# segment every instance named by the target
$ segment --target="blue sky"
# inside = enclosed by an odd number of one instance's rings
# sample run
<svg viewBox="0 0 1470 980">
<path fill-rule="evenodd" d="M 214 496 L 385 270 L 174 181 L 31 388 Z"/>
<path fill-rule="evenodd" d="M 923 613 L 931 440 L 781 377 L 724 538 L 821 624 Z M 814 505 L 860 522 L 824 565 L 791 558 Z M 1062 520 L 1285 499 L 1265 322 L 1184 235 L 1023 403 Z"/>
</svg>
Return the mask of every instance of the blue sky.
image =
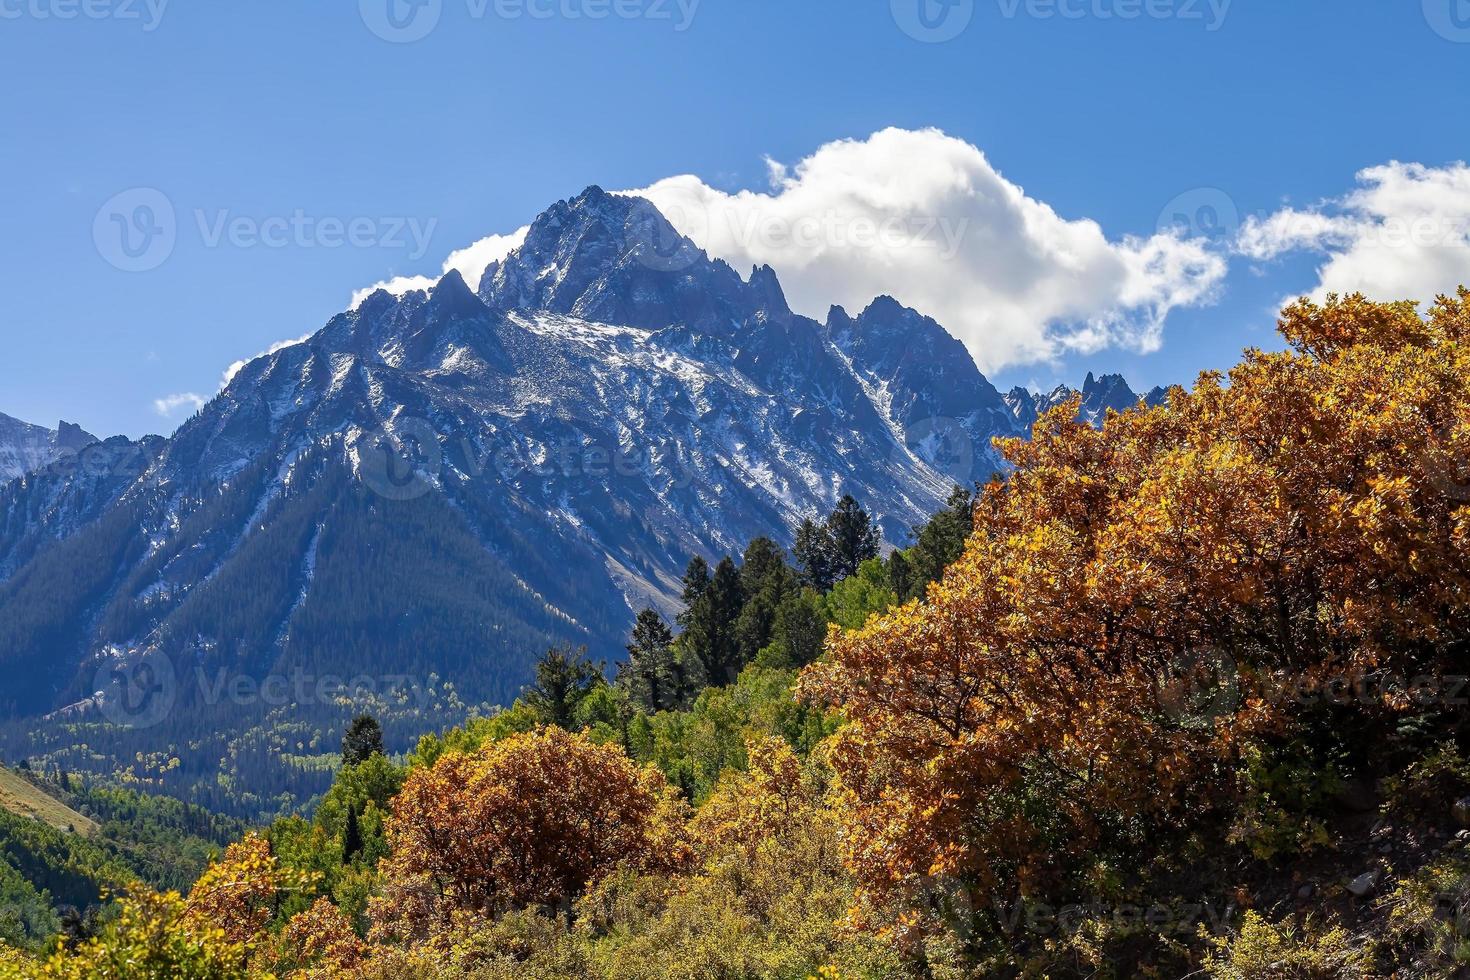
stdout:
<svg viewBox="0 0 1470 980">
<path fill-rule="evenodd" d="M 165 416 L 154 402 L 181 393 L 213 394 L 228 363 L 320 327 L 359 288 L 394 275 L 436 274 L 450 251 L 523 225 L 547 204 L 592 184 L 634 189 L 690 173 L 718 191 L 768 190 L 767 157 L 793 165 L 835 140 L 932 127 L 978 149 L 999 174 L 1068 221 L 1095 220 L 1110 243 L 1156 235 L 1170 201 L 1226 201 L 1242 218 L 1262 218 L 1250 249 L 1229 249 L 1214 303 L 1171 308 L 1158 349 L 1072 347 L 993 372 L 997 385 L 1078 383 L 1086 371 L 1123 371 L 1139 389 L 1232 364 L 1243 345 L 1273 343 L 1271 308 L 1277 300 L 1379 265 L 1361 245 L 1362 229 L 1396 207 L 1422 208 L 1425 187 L 1457 236 L 1470 74 L 1470 2 L 1461 0 L 1094 0 L 924 0 L 943 43 L 919 40 L 913 0 L 473 0 L 440 0 L 435 27 L 415 42 L 385 41 L 384 1 L 0 0 L 0 183 L 7 233 L 0 240 L 0 411 L 34 421 L 77 420 L 96 434 L 169 432 L 190 410 L 180 401 Z M 105 244 L 109 200 L 136 216 L 139 188 L 161 195 L 179 216 L 173 249 L 155 269 L 124 271 L 131 259 Z M 1424 165 L 1424 172 L 1382 176 L 1365 202 L 1345 203 L 1358 171 L 1395 161 Z M 1309 216 L 1328 199 L 1332 233 L 1269 225 L 1268 216 Z M 1439 250 L 1436 282 L 1459 273 L 1460 251 Z M 1398 250 L 1398 265 L 1423 269 L 1423 252 Z M 335 248 L 334 219 L 357 238 Z M 1421 286 L 1409 271 L 1381 288 Z"/>
</svg>

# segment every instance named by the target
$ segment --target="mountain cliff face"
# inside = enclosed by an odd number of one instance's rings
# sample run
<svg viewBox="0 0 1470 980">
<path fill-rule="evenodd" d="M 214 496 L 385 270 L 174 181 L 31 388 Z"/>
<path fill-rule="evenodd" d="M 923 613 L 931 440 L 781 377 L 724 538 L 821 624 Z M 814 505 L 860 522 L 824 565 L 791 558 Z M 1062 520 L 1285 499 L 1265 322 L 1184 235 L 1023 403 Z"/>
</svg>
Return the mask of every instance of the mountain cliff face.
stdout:
<svg viewBox="0 0 1470 980">
<path fill-rule="evenodd" d="M 74 424 L 62 421 L 56 431 L 27 423 L 0 413 L 0 485 L 39 469 L 69 454 L 74 454 L 98 440 Z"/>
<path fill-rule="evenodd" d="M 1080 394 L 1078 417 L 1094 426 L 1102 426 L 1109 410 L 1121 412 L 1137 407 L 1140 403 L 1153 407 L 1167 401 L 1169 390 L 1157 386 L 1142 396 L 1136 394 L 1121 375 L 1109 374 L 1098 377 L 1089 372 L 1080 391 L 1066 386 L 1060 386 L 1047 393 L 1037 393 L 1021 387 L 1014 388 L 1002 397 L 1012 419 L 1028 433 L 1040 415 Z"/>
<path fill-rule="evenodd" d="M 0 692 L 0 717 L 50 719 L 0 734 L 0 751 L 67 753 L 83 724 L 91 749 L 63 760 L 73 767 L 120 765 L 171 744 L 184 758 L 157 779 L 206 802 L 221 759 L 303 756 L 356 706 L 351 696 L 322 694 L 322 678 L 365 678 L 377 712 L 413 714 L 407 733 L 461 718 L 470 705 L 512 700 L 548 644 L 573 642 L 614 661 L 636 610 L 650 604 L 672 616 L 687 559 L 736 552 L 758 534 L 790 539 L 802 518 L 826 513 L 844 493 L 864 503 L 893 543 L 942 506 L 953 485 L 985 479 L 1001 468 L 990 438 L 1027 433 L 1041 402 L 1000 395 L 938 323 L 883 296 L 854 318 L 834 307 L 825 325 L 791 312 L 773 270 L 758 267 L 746 278 L 679 236 L 647 201 L 592 189 L 541 214 L 520 248 L 488 269 L 476 290 L 452 272 L 432 289 L 395 296 L 380 290 L 303 342 L 253 361 L 171 439 L 101 443 L 91 466 L 72 471 L 57 464 L 0 491 L 0 665 L 20 681 Z M 1124 385 L 1089 380 L 1083 411 L 1136 400 Z M 310 683 L 279 704 L 260 694 L 261 681 L 287 677 Z M 288 794 L 311 790 L 311 778 L 287 772 L 277 788 Z"/>
</svg>

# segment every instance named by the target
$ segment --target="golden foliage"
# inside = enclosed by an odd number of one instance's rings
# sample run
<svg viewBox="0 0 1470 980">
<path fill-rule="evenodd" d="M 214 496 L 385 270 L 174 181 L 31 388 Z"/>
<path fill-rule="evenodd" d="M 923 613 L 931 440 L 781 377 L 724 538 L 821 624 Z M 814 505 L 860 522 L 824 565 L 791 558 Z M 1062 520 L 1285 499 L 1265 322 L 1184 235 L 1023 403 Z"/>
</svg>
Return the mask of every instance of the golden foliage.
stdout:
<svg viewBox="0 0 1470 980">
<path fill-rule="evenodd" d="M 306 980 L 339 976 L 360 966 L 366 958 L 367 947 L 354 931 L 346 916 L 327 897 L 320 897 L 309 909 L 293 917 L 286 925 L 281 938 L 283 959 L 295 968 L 294 976 Z"/>
<path fill-rule="evenodd" d="M 1223 795 L 1222 767 L 1245 736 L 1278 724 L 1294 706 L 1279 691 L 1374 670 L 1430 674 L 1464 653 L 1470 624 L 1470 291 L 1419 318 L 1412 304 L 1374 304 L 1359 296 L 1293 305 L 1283 313 L 1284 353 L 1249 352 L 1227 380 L 1205 374 L 1191 393 L 1175 388 L 1166 406 L 1110 415 L 1100 432 L 1075 420 L 1075 402 L 1045 415 L 1031 440 L 1002 443 L 1015 473 L 984 490 L 966 552 L 927 596 L 853 632 L 832 631 L 829 659 L 808 669 L 800 687 L 805 697 L 846 715 L 832 758 L 846 792 L 848 860 L 872 900 L 914 902 L 935 879 L 965 891 L 974 909 L 1058 889 L 1098 842 L 1130 822 L 1170 823 Z M 1387 698 L 1360 706 L 1365 713 L 1402 708 Z"/>
</svg>

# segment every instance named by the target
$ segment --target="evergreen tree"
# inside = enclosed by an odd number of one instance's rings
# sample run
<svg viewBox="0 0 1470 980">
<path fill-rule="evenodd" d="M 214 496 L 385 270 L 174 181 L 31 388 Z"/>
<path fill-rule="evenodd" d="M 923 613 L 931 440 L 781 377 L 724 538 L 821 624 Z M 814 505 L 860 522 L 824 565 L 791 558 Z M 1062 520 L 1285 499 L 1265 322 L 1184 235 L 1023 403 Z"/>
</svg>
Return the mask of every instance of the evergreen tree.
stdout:
<svg viewBox="0 0 1470 980">
<path fill-rule="evenodd" d="M 685 612 L 679 616 L 678 621 L 681 626 L 687 629 L 688 625 L 686 618 L 707 590 L 711 582 L 709 566 L 703 557 L 696 555 L 690 560 L 683 578 L 682 602 Z"/>
<path fill-rule="evenodd" d="M 760 650 L 770 643 L 777 609 L 784 598 L 799 587 L 795 574 L 786 563 L 784 552 L 776 542 L 767 537 L 756 537 L 747 548 L 741 569 L 742 589 L 746 600 L 735 627 L 736 639 L 742 663 L 749 663 L 755 660 Z"/>
<path fill-rule="evenodd" d="M 826 527 L 808 518 L 803 520 L 797 532 L 793 548 L 793 553 L 802 572 L 802 581 L 819 592 L 829 591 L 833 584 L 832 566 L 833 560 L 831 539 Z"/>
<path fill-rule="evenodd" d="M 709 686 L 709 676 L 700 657 L 681 642 L 676 642 L 673 652 L 674 656 L 672 666 L 676 696 L 676 708 L 680 710 L 687 709 L 705 688 Z"/>
<path fill-rule="evenodd" d="M 887 569 L 889 585 L 895 596 L 901 601 L 910 596 L 910 591 L 913 587 L 914 573 L 906 556 L 903 551 L 895 549 L 890 555 L 887 562 Z"/>
<path fill-rule="evenodd" d="M 863 562 L 879 556 L 881 537 L 879 529 L 853 497 L 845 494 L 828 519 L 826 528 L 831 558 L 831 577 L 833 582 L 855 575 Z"/>
<path fill-rule="evenodd" d="M 605 683 L 601 667 L 587 659 L 585 648 L 575 649 L 567 646 L 550 649 L 536 665 L 535 684 L 526 689 L 521 700 L 535 715 L 541 724 L 554 725 L 568 731 L 575 730 L 576 708 L 591 694 Z"/>
<path fill-rule="evenodd" d="M 927 583 L 938 581 L 947 567 L 959 559 L 969 536 L 972 532 L 975 495 L 964 487 L 955 487 L 947 502 L 946 508 L 938 513 L 925 524 L 915 530 L 916 542 L 907 559 L 910 572 L 907 588 L 903 591 L 895 590 L 901 600 L 923 597 Z"/>
<path fill-rule="evenodd" d="M 747 597 L 757 595 L 770 584 L 783 585 L 790 572 L 785 560 L 785 552 L 778 543 L 769 537 L 760 536 L 753 539 L 747 547 L 743 557 L 740 572 L 742 587 Z"/>
<path fill-rule="evenodd" d="M 817 596 L 810 591 L 788 595 L 777 610 L 773 630 L 773 644 L 785 666 L 799 668 L 816 660 L 821 654 L 826 634 L 827 621 L 818 607 Z"/>
<path fill-rule="evenodd" d="M 672 633 L 659 614 L 651 608 L 645 608 L 638 616 L 627 649 L 630 657 L 619 669 L 618 682 L 633 703 L 647 713 L 676 708 L 682 699 L 676 675 Z"/>
<path fill-rule="evenodd" d="M 717 566 L 706 596 L 711 641 L 708 647 L 709 655 L 704 664 L 711 683 L 720 686 L 734 683 L 742 666 L 738 641 L 736 635 L 736 626 L 744 604 L 744 597 L 740 575 L 733 561 L 727 555 Z"/>
<path fill-rule="evenodd" d="M 378 721 L 370 715 L 360 715 L 352 721 L 342 741 L 342 761 L 344 766 L 358 765 L 375 755 L 385 754 L 382 728 Z"/>
<path fill-rule="evenodd" d="M 739 644 L 736 635 L 736 625 L 744 604 L 744 598 L 740 575 L 733 561 L 727 556 L 721 560 L 707 586 L 699 592 L 693 604 L 686 609 L 681 619 L 685 628 L 680 640 L 683 651 L 698 658 L 710 684 L 723 685 L 734 682 L 741 668 Z"/>
<path fill-rule="evenodd" d="M 343 832 L 342 855 L 342 861 L 344 865 L 350 864 L 362 851 L 364 845 L 357 805 L 353 802 L 348 808 Z"/>
</svg>

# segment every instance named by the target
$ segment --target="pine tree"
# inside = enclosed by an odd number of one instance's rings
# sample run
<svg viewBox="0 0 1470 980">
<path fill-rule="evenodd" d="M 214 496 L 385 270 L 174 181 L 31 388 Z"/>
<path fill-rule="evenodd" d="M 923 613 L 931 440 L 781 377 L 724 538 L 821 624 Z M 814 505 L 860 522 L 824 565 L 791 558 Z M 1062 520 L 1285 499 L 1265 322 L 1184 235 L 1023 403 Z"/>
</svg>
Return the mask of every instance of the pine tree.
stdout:
<svg viewBox="0 0 1470 980">
<path fill-rule="evenodd" d="M 827 539 L 830 544 L 831 575 L 833 583 L 856 574 L 861 563 L 877 557 L 880 552 L 881 534 L 870 518 L 853 497 L 845 494 L 827 520 Z"/>
<path fill-rule="evenodd" d="M 680 710 L 687 709 L 705 688 L 709 686 L 709 675 L 700 656 L 688 649 L 683 642 L 676 642 L 673 652 L 674 656 L 672 666 L 676 696 L 675 707 Z"/>
<path fill-rule="evenodd" d="M 740 575 L 733 561 L 727 556 L 721 560 L 707 586 L 698 592 L 693 604 L 687 607 L 680 619 L 685 628 L 680 637 L 680 646 L 685 653 L 698 659 L 710 684 L 722 686 L 733 682 L 740 669 L 740 651 L 736 633 L 736 624 L 744 604 Z"/>
<path fill-rule="evenodd" d="M 361 832 L 357 805 L 349 804 L 343 833 L 342 854 L 342 864 L 349 864 L 362 852 L 364 844 Z"/>
<path fill-rule="evenodd" d="M 773 645 L 788 667 L 803 667 L 817 659 L 821 654 L 826 634 L 827 621 L 818 608 L 818 597 L 812 592 L 788 594 L 777 610 L 773 627 Z"/>
<path fill-rule="evenodd" d="M 711 582 L 709 566 L 703 557 L 696 555 L 690 560 L 683 578 L 682 602 L 685 610 L 678 618 L 679 625 L 687 629 L 688 625 L 686 618 L 707 590 Z"/>
<path fill-rule="evenodd" d="M 904 552 L 896 549 L 889 556 L 887 566 L 889 585 L 894 594 L 901 601 L 910 597 L 910 591 L 914 585 L 913 571 Z"/>
<path fill-rule="evenodd" d="M 720 686 L 734 683 L 742 666 L 738 641 L 736 635 L 736 625 L 744 604 L 744 598 L 740 575 L 733 561 L 727 555 L 717 566 L 709 588 L 702 600 L 707 618 L 709 633 L 708 652 L 704 662 L 711 683 Z"/>
<path fill-rule="evenodd" d="M 834 583 L 832 573 L 832 543 L 827 528 L 808 518 L 803 520 L 797 532 L 793 548 L 793 553 L 801 569 L 803 582 L 819 592 L 829 591 Z"/>
<path fill-rule="evenodd" d="M 754 661 L 760 650 L 770 643 L 777 609 L 784 598 L 799 587 L 796 576 L 786 563 L 784 552 L 776 542 L 767 537 L 756 537 L 747 548 L 741 569 L 741 584 L 746 601 L 736 623 L 735 634 L 742 664 Z"/>
<path fill-rule="evenodd" d="M 619 668 L 618 682 L 633 703 L 646 712 L 652 713 L 677 707 L 681 699 L 673 654 L 673 635 L 661 616 L 652 608 L 645 608 L 638 616 L 627 648 L 629 657 Z"/>
<path fill-rule="evenodd" d="M 908 589 L 901 591 L 895 590 L 901 600 L 923 596 L 927 584 L 939 580 L 947 567 L 957 561 L 963 552 L 966 541 L 973 530 L 974 493 L 962 487 L 956 487 L 949 498 L 946 507 L 914 532 L 917 540 L 909 555 L 910 578 Z"/>
<path fill-rule="evenodd" d="M 576 649 L 567 646 L 550 649 L 536 665 L 535 684 L 525 690 L 522 700 L 544 725 L 553 725 L 568 731 L 576 730 L 576 709 L 588 696 L 605 683 L 601 667 L 586 659 L 586 648 Z"/>
<path fill-rule="evenodd" d="M 385 754 L 382 728 L 378 721 L 370 715 L 360 715 L 352 721 L 342 741 L 342 761 L 344 766 L 356 765 L 366 761 L 374 755 Z"/>
</svg>

